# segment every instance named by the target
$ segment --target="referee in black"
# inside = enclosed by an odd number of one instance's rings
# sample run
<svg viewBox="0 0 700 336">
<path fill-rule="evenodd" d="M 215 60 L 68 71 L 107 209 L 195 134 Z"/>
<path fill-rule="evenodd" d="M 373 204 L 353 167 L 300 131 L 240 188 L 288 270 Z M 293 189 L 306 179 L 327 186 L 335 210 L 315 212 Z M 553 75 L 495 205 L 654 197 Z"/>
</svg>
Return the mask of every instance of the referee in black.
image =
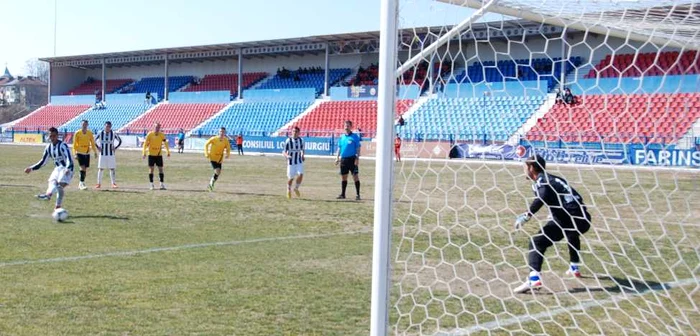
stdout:
<svg viewBox="0 0 700 336">
<path fill-rule="evenodd" d="M 352 173 L 356 191 L 356 200 L 361 200 L 360 194 L 359 167 L 359 160 L 361 152 L 361 139 L 359 135 L 352 132 L 352 121 L 348 120 L 344 122 L 345 133 L 340 137 L 338 143 L 338 149 L 335 162 L 336 165 L 340 164 L 341 184 L 341 193 L 336 199 L 345 199 L 348 174 Z"/>
</svg>

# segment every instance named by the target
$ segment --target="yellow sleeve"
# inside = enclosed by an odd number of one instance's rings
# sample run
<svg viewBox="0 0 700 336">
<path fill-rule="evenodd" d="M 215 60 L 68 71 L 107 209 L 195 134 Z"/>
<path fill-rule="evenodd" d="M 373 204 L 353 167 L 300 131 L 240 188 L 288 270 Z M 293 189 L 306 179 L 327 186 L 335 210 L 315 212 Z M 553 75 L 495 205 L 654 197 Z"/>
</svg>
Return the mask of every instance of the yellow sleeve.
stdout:
<svg viewBox="0 0 700 336">
<path fill-rule="evenodd" d="M 95 154 L 99 153 L 98 152 L 98 151 L 95 140 L 94 135 L 91 131 L 88 132 L 90 144 Z"/>
<path fill-rule="evenodd" d="M 204 153 L 205 157 L 209 158 L 210 154 L 210 147 L 212 144 L 214 138 L 211 138 L 205 143 L 204 148 Z"/>
<path fill-rule="evenodd" d="M 150 142 L 151 134 L 149 133 L 146 137 L 144 142 L 143 144 L 142 155 L 144 155 L 145 156 L 147 152 L 147 148 L 148 148 Z"/>
<path fill-rule="evenodd" d="M 230 156 L 231 147 L 230 142 L 227 138 L 226 140 L 226 144 L 225 151 L 227 157 Z"/>
<path fill-rule="evenodd" d="M 170 154 L 169 146 L 167 138 L 164 134 L 162 136 L 164 145 L 165 145 L 166 150 L 167 154 L 167 155 L 171 155 Z"/>
<path fill-rule="evenodd" d="M 79 146 L 80 141 L 79 140 L 79 135 L 80 131 L 76 131 L 73 137 L 73 148 L 75 152 L 76 147 Z M 76 153 L 77 155 L 77 152 Z"/>
</svg>

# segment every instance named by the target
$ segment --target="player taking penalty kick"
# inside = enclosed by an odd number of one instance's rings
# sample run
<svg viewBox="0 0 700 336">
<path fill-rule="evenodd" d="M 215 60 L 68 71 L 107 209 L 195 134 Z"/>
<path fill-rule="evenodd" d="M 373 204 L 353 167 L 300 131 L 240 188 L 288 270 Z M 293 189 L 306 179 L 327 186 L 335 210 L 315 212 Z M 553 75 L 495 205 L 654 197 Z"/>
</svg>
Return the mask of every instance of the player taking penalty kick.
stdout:
<svg viewBox="0 0 700 336">
<path fill-rule="evenodd" d="M 82 190 L 88 189 L 85 184 L 85 179 L 90 163 L 90 150 L 92 149 L 97 160 L 98 154 L 93 133 L 88 128 L 88 120 L 82 120 L 81 129 L 75 132 L 73 139 L 73 146 L 80 169 L 80 176 L 79 189 Z"/>
<path fill-rule="evenodd" d="M 212 167 L 214 169 L 214 173 L 211 178 L 208 187 L 210 191 L 213 191 L 215 182 L 217 181 L 221 173 L 222 165 L 224 158 L 224 153 L 227 160 L 230 156 L 230 143 L 226 135 L 226 129 L 221 126 L 218 136 L 211 137 L 206 143 L 204 147 L 204 151 L 205 157 L 209 159 Z"/>
<path fill-rule="evenodd" d="M 26 168 L 24 171 L 27 174 L 39 169 L 47 163 L 48 159 L 53 159 L 55 167 L 48 180 L 49 188 L 46 194 L 37 195 L 38 198 L 44 200 L 50 200 L 54 189 L 58 195 L 56 201 L 55 208 L 58 209 L 62 207 L 64 196 L 64 188 L 72 181 L 74 164 L 71 155 L 70 150 L 67 145 L 58 139 L 58 130 L 53 127 L 49 129 L 49 137 L 50 143 L 46 146 L 42 157 L 40 161 L 32 166 Z"/>
<path fill-rule="evenodd" d="M 285 141 L 285 147 L 283 154 L 287 162 L 287 175 L 288 179 L 287 184 L 287 198 L 291 198 L 292 185 L 296 176 L 296 184 L 294 190 L 295 196 L 300 197 L 301 195 L 299 189 L 303 179 L 304 170 L 303 167 L 303 163 L 305 159 L 304 148 L 304 143 L 303 139 L 299 137 L 300 131 L 299 127 L 294 127 L 292 136 Z"/>
<path fill-rule="evenodd" d="M 169 145 L 165 136 L 161 131 L 161 125 L 158 123 L 154 123 L 154 131 L 148 133 L 144 142 L 142 154 L 144 160 L 148 156 L 149 177 L 150 185 L 150 189 L 153 190 L 154 188 L 153 178 L 154 166 L 158 167 L 159 172 L 160 190 L 166 190 L 164 182 L 164 175 L 162 151 L 162 147 L 164 146 L 168 157 L 170 157 Z"/>
<path fill-rule="evenodd" d="M 515 289 L 514 293 L 522 293 L 542 287 L 542 283 L 540 275 L 544 255 L 548 247 L 552 246 L 554 242 L 559 241 L 565 237 L 568 242 L 568 247 L 571 264 L 565 275 L 580 277 L 579 262 L 580 236 L 589 230 L 591 217 L 579 193 L 568 184 L 563 178 L 550 174 L 546 170 L 546 162 L 541 156 L 535 155 L 526 160 L 524 170 L 528 179 L 533 181 L 532 187 L 536 197 L 531 204 L 528 211 L 517 218 L 514 228 L 519 229 L 536 213 L 545 205 L 549 208 L 552 220 L 546 223 L 538 233 L 530 239 L 528 262 L 531 271 L 527 281 Z"/>
</svg>

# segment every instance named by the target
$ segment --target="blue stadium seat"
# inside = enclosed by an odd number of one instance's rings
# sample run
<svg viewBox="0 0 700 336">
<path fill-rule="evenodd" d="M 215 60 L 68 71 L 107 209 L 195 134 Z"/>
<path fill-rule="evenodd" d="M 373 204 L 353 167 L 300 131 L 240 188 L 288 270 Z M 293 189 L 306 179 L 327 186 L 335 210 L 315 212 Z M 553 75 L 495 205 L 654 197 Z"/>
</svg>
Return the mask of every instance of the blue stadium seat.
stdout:
<svg viewBox="0 0 700 336">
<path fill-rule="evenodd" d="M 406 120 L 406 125 L 400 129 L 404 138 L 413 138 L 418 137 L 428 140 L 444 140 L 449 138 L 467 140 L 506 141 L 526 121 L 538 110 L 545 99 L 545 95 L 539 96 L 491 97 L 440 99 L 431 99 L 424 104 Z"/>
<path fill-rule="evenodd" d="M 279 89 L 302 88 L 314 88 L 317 94 L 322 94 L 324 87 L 324 72 L 299 74 L 297 71 L 291 71 L 289 77 L 283 78 L 277 75 L 262 84 L 258 89 Z M 329 74 L 329 86 L 331 86 L 350 74 L 351 70 L 347 68 L 340 69 L 330 69 Z M 298 74 L 299 80 L 293 80 Z"/>
<path fill-rule="evenodd" d="M 244 133 L 248 134 L 253 133 L 270 133 L 274 132 L 292 120 L 308 108 L 314 102 L 310 101 L 304 102 L 264 102 L 242 103 L 232 105 L 226 110 L 202 126 L 198 130 L 203 134 L 215 134 L 218 130 L 222 126 L 227 128 L 231 134 Z"/>
<path fill-rule="evenodd" d="M 105 121 L 111 121 L 113 130 L 117 130 L 136 118 L 145 112 L 148 108 L 143 104 L 132 104 L 128 105 L 109 105 L 104 109 L 91 109 L 85 112 L 73 120 L 61 126 L 59 129 L 70 131 L 77 131 L 81 126 L 81 121 L 85 119 L 89 121 L 90 129 L 95 130 L 100 130 L 103 128 Z"/>
<path fill-rule="evenodd" d="M 163 99 L 165 90 L 164 85 L 164 77 L 145 77 L 133 84 L 133 89 L 127 92 L 132 93 L 144 93 L 149 92 L 158 94 L 159 99 Z M 193 81 L 193 76 L 171 76 L 168 78 L 169 92 L 175 92 Z"/>
<path fill-rule="evenodd" d="M 524 59 L 501 61 L 497 63 L 492 61 L 479 62 L 475 62 L 460 74 L 456 75 L 450 83 L 479 83 L 484 82 L 519 81 L 547 80 L 549 90 L 556 85 L 561 75 L 562 63 L 560 58 L 540 58 L 538 59 Z M 583 63 L 582 57 L 571 57 L 566 64 L 565 76 Z"/>
</svg>

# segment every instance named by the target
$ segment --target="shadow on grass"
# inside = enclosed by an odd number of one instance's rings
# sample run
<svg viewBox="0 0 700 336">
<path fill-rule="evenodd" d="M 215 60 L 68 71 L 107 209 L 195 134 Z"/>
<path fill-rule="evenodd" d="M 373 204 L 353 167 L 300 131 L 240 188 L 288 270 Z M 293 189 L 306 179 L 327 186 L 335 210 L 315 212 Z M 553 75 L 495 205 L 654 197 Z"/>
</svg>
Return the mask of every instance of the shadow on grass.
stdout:
<svg viewBox="0 0 700 336">
<path fill-rule="evenodd" d="M 96 191 L 103 192 L 123 193 L 126 194 L 144 194 L 147 192 L 138 190 L 118 189 L 101 189 L 103 190 L 98 190 Z"/>
<path fill-rule="evenodd" d="M 122 220 L 126 221 L 131 219 L 128 217 L 109 215 L 78 215 L 76 216 L 71 216 L 70 219 L 103 219 L 118 220 Z M 69 221 L 65 221 L 62 223 L 72 223 Z"/>
<path fill-rule="evenodd" d="M 603 287 L 579 287 L 570 289 L 568 293 L 600 292 L 617 294 L 621 293 L 634 294 L 641 294 L 646 292 L 663 290 L 672 288 L 668 284 L 651 281 L 641 280 L 604 275 L 600 275 L 598 276 L 586 276 L 581 278 L 586 279 L 594 279 L 614 282 L 612 285 Z"/>
<path fill-rule="evenodd" d="M 34 185 L 15 184 L 14 184 L 0 184 L 0 187 L 5 187 L 22 188 L 34 188 Z"/>
</svg>

